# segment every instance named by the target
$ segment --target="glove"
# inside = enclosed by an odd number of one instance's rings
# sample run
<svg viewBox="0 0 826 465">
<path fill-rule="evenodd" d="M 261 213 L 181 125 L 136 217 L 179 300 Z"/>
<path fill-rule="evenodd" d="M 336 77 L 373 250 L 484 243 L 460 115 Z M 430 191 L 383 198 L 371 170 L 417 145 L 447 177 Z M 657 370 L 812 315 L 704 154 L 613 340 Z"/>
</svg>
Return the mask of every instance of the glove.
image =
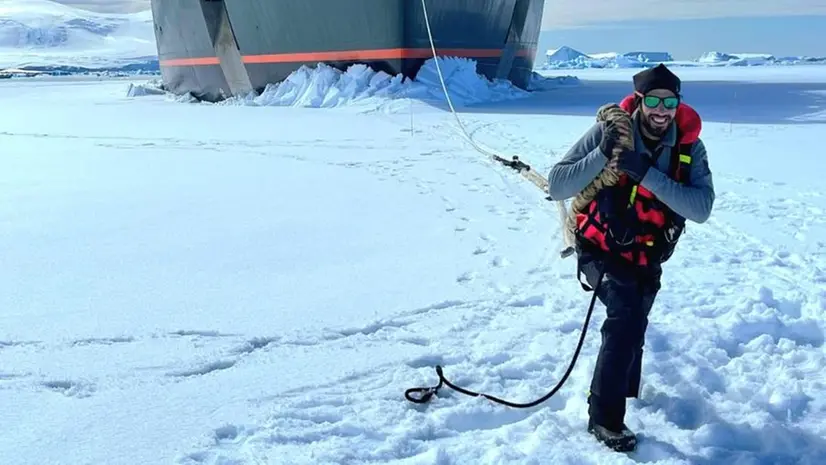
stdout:
<svg viewBox="0 0 826 465">
<path fill-rule="evenodd" d="M 603 129 L 602 138 L 599 147 L 600 150 L 605 157 L 610 160 L 613 155 L 613 151 L 615 147 L 619 142 L 620 134 L 619 128 L 612 122 L 608 122 Z"/>
<path fill-rule="evenodd" d="M 618 170 L 625 173 L 634 181 L 639 184 L 645 176 L 652 165 L 649 158 L 635 151 L 624 151 L 618 156 L 617 165 Z"/>
</svg>

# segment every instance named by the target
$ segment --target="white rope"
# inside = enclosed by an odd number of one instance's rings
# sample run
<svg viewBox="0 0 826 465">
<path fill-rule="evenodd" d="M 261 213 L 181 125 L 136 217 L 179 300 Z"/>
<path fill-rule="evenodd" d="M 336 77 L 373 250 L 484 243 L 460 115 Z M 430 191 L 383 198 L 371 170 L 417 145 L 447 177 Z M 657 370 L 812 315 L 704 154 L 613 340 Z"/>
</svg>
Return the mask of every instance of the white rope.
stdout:
<svg viewBox="0 0 826 465">
<path fill-rule="evenodd" d="M 429 16 L 426 3 L 426 0 L 421 0 L 425 23 L 433 58 L 435 62 L 437 71 L 443 92 L 451 112 L 455 119 L 460 130 L 460 135 L 476 150 L 482 154 L 496 158 L 496 157 L 508 160 L 513 158 L 482 146 L 474 141 L 464 126 L 455 109 L 447 89 L 446 83 L 441 69 L 429 20 Z M 573 244 L 570 243 L 569 236 L 564 233 L 566 213 L 566 206 L 564 201 L 556 201 L 559 215 L 560 229 L 562 233 L 564 246 L 563 257 L 569 255 L 572 250 Z M 543 189 L 547 192 L 547 181 L 545 181 L 545 185 Z"/>
</svg>

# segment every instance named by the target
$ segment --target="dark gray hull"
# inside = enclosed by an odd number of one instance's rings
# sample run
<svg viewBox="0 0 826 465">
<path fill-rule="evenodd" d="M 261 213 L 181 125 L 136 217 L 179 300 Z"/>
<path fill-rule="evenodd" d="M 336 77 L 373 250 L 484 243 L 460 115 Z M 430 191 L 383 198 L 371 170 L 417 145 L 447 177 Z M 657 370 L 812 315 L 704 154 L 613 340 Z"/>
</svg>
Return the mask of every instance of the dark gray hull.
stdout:
<svg viewBox="0 0 826 465">
<path fill-rule="evenodd" d="M 377 70 L 414 77 L 425 60 L 432 56 L 420 0 L 151 0 L 162 75 L 166 87 L 176 93 L 190 93 L 207 100 L 216 100 L 252 90 L 260 91 L 269 83 L 279 82 L 301 66 L 323 62 L 341 69 L 355 63 L 365 63 Z M 545 0 L 427 0 L 427 9 L 438 55 L 467 57 L 478 61 L 478 72 L 488 77 L 509 79 L 517 86 L 525 88 L 531 76 Z"/>
</svg>

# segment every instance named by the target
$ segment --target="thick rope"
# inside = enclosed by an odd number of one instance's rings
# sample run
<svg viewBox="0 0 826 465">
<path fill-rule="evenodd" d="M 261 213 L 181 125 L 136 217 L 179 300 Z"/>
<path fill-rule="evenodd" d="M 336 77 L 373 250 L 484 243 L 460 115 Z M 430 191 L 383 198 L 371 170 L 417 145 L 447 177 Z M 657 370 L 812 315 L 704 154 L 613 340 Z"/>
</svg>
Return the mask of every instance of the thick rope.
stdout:
<svg viewBox="0 0 826 465">
<path fill-rule="evenodd" d="M 598 122 L 605 122 L 614 126 L 619 134 L 618 142 L 609 156 L 610 160 L 597 177 L 582 190 L 574 199 L 564 221 L 564 232 L 566 244 L 573 243 L 576 229 L 576 214 L 584 213 L 588 205 L 597 195 L 600 190 L 607 187 L 614 186 L 619 181 L 619 172 L 616 167 L 617 156 L 624 150 L 634 150 L 634 142 L 630 115 L 617 104 L 611 103 L 599 108 L 596 118 Z"/>
<path fill-rule="evenodd" d="M 564 201 L 557 201 L 564 242 L 566 247 L 561 254 L 563 258 L 573 254 L 575 223 L 575 215 L 583 211 L 590 202 L 602 188 L 615 185 L 619 178 L 615 162 L 616 158 L 624 148 L 632 150 L 634 145 L 629 114 L 616 104 L 607 104 L 600 108 L 597 114 L 597 121 L 612 122 L 619 132 L 619 138 L 617 146 L 609 156 L 611 160 L 596 178 L 577 195 L 572 203 L 570 212 L 566 213 Z M 444 385 L 465 395 L 477 397 L 484 397 L 491 401 L 515 408 L 527 408 L 535 406 L 549 399 L 562 387 L 572 371 L 581 350 L 603 277 L 601 272 L 586 315 L 578 343 L 569 366 L 562 378 L 552 390 L 540 398 L 527 403 L 516 403 L 489 395 L 468 390 L 453 384 L 445 378 L 442 367 L 437 365 L 436 370 L 439 381 L 436 386 L 407 389 L 404 394 L 408 401 L 420 404 L 427 403 Z M 421 0 L 428 37 L 444 96 L 461 132 L 460 135 L 480 153 L 517 170 L 548 195 L 548 181 L 515 156 L 511 157 L 512 161 L 490 149 L 482 147 L 471 138 L 454 108 L 441 69 L 429 21 L 426 0 Z"/>
<path fill-rule="evenodd" d="M 429 20 L 426 0 L 421 1 L 428 38 L 442 89 L 450 110 L 455 119 L 460 131 L 460 135 L 476 150 L 481 154 L 489 156 L 495 160 L 517 170 L 520 174 L 538 187 L 547 195 L 549 188 L 547 179 L 536 172 L 528 165 L 520 161 L 517 156 L 509 157 L 479 144 L 472 139 L 458 115 L 451 100 L 441 68 Z M 563 230 L 563 240 L 566 247 L 561 256 L 566 257 L 573 251 L 573 238 L 564 233 L 566 226 L 566 207 L 564 201 L 557 201 L 560 225 Z"/>
</svg>

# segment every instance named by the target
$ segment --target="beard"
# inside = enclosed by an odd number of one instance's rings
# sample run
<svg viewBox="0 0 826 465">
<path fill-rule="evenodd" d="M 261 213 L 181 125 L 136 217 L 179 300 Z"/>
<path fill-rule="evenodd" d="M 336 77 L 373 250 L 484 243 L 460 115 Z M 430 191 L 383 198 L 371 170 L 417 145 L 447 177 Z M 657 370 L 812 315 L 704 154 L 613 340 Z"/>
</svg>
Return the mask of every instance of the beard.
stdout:
<svg viewBox="0 0 826 465">
<path fill-rule="evenodd" d="M 653 125 L 650 116 L 647 117 L 643 115 L 643 118 L 641 118 L 641 123 L 645 131 L 652 136 L 656 137 L 660 137 L 664 135 L 668 130 L 670 126 L 673 121 L 673 118 L 669 118 L 664 126 Z"/>
</svg>

